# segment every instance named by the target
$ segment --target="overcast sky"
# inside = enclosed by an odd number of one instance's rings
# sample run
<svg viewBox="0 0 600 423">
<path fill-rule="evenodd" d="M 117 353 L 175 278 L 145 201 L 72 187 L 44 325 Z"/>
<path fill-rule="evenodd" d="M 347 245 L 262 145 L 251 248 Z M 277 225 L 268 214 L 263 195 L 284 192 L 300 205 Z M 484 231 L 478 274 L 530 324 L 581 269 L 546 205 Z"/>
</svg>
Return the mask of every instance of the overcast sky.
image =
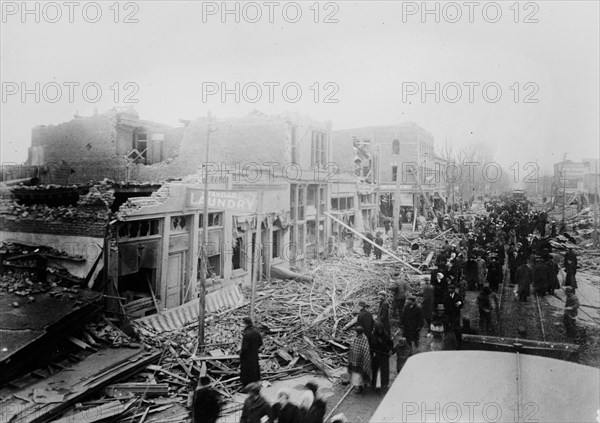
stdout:
<svg viewBox="0 0 600 423">
<path fill-rule="evenodd" d="M 572 1 L 514 2 L 478 2 L 471 11 L 462 1 L 455 7 L 429 2 L 429 9 L 440 8 L 440 23 L 434 14 L 422 15 L 421 2 L 351 2 L 301 3 L 302 15 L 296 23 L 295 5 L 275 2 L 272 24 L 268 8 L 262 1 L 249 6 L 239 3 L 239 24 L 234 13 L 221 16 L 221 3 L 147 1 L 124 3 L 110 9 L 112 2 L 99 2 L 102 14 L 97 23 L 95 4 L 79 2 L 69 23 L 69 8 L 61 2 L 49 6 L 39 2 L 39 24 L 34 13 L 22 15 L 21 2 L 3 2 L 1 60 L 2 81 L 1 142 L 3 163 L 25 161 L 33 125 L 56 124 L 70 120 L 77 111 L 81 116 L 108 110 L 115 104 L 115 93 L 119 93 L 118 105 L 133 105 L 143 119 L 172 124 L 204 115 L 210 110 L 216 117 L 242 116 L 254 109 L 270 114 L 296 110 L 319 120 L 331 120 L 334 129 L 416 122 L 434 135 L 436 144 L 451 143 L 456 149 L 471 142 L 486 143 L 503 166 L 537 160 L 546 170 L 566 153 L 571 160 L 599 156 L 599 1 Z M 208 95 L 206 82 L 234 89 L 236 81 L 247 90 L 238 103 L 233 96 Z M 31 94 L 21 98 L 22 86 L 35 91 L 35 82 L 40 82 L 40 102 Z M 103 90 L 95 104 L 96 93 L 91 84 L 85 98 L 81 88 L 91 82 Z M 253 83 L 262 86 L 262 101 L 251 103 L 256 94 Z M 425 99 L 408 89 L 432 89 Z M 271 103 L 267 83 L 278 83 Z M 62 87 L 62 97 L 55 103 L 56 84 Z M 294 104 L 295 86 L 302 89 L 300 100 Z M 435 103 L 435 82 L 439 83 L 440 103 Z M 69 87 L 64 83 L 76 83 L 70 103 Z M 290 82 L 286 100 L 280 88 Z M 473 84 L 473 103 L 469 101 L 469 85 Z M 456 102 L 457 86 L 462 89 L 462 97 Z M 255 24 L 257 7 L 263 15 Z M 124 103 L 126 95 L 138 103 Z M 488 83 L 487 98 L 481 90 Z"/>
</svg>

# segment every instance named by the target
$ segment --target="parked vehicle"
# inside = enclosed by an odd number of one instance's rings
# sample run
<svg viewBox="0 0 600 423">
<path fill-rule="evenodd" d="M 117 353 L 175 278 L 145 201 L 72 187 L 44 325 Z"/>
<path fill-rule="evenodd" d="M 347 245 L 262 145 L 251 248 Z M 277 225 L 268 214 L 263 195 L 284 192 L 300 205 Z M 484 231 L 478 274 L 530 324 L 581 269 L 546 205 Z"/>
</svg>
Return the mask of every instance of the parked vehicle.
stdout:
<svg viewBox="0 0 600 423">
<path fill-rule="evenodd" d="M 530 421 L 547 422 L 596 422 L 600 408 L 600 369 L 561 360 L 518 353 L 483 351 L 437 351 L 417 354 L 409 358 L 372 417 L 370 423 L 397 422 L 524 422 Z"/>
</svg>

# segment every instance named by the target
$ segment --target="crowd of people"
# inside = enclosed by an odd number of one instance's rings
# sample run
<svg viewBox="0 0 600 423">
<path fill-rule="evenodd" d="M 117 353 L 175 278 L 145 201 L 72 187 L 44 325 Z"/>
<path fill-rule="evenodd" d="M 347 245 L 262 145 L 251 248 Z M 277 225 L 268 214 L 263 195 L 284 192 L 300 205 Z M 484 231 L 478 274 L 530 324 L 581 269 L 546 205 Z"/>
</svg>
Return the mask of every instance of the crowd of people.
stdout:
<svg viewBox="0 0 600 423">
<path fill-rule="evenodd" d="M 499 290 L 503 283 L 512 288 L 516 301 L 527 302 L 530 295 L 545 296 L 560 288 L 559 278 L 560 266 L 553 255 L 550 239 L 558 234 L 556 222 L 551 222 L 546 213 L 529 210 L 529 204 L 526 200 L 506 199 L 486 205 L 487 215 L 472 215 L 468 220 L 464 216 L 453 221 L 455 229 L 462 237 L 455 245 L 448 242 L 437 253 L 434 264 L 430 268 L 430 278 L 421 282 L 420 305 L 416 296 L 410 295 L 405 281 L 400 277 L 393 281 L 393 298 L 390 305 L 385 291 L 380 292 L 381 302 L 375 319 L 364 301 L 358 302 L 360 310 L 355 318 L 348 323 L 344 329 L 354 326 L 356 336 L 349 354 L 348 365 L 352 383 L 361 394 L 369 386 L 377 390 L 386 389 L 389 381 L 389 358 L 396 354 L 398 372 L 407 357 L 419 348 L 421 332 L 424 326 L 430 339 L 427 346 L 431 351 L 462 349 L 462 334 L 496 334 L 499 315 Z M 569 248 L 562 261 L 566 299 L 563 321 L 567 336 L 573 337 L 577 334 L 576 320 L 579 303 L 576 294 L 577 255 Z M 467 291 L 475 291 L 479 325 L 478 329 L 472 327 L 470 319 L 462 316 L 462 310 L 466 302 Z M 391 316 L 395 317 L 402 337 L 393 336 L 390 321 Z M 365 246 L 365 254 L 371 251 Z"/>
</svg>

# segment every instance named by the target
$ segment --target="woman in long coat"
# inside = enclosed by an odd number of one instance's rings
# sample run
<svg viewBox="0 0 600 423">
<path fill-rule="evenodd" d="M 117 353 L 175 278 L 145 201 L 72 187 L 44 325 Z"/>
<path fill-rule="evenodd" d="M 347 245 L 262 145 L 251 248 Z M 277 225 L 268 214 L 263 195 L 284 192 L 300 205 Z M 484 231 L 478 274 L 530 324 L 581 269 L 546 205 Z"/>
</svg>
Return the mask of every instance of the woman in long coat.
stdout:
<svg viewBox="0 0 600 423">
<path fill-rule="evenodd" d="M 351 382 L 353 386 L 358 387 L 357 392 L 359 393 L 363 393 L 371 378 L 372 369 L 371 364 L 371 353 L 368 339 L 367 339 L 361 326 L 356 326 L 356 336 L 349 352 L 348 361 L 348 367 L 351 377 Z"/>
<path fill-rule="evenodd" d="M 260 380 L 259 354 L 259 350 L 263 343 L 262 338 L 258 330 L 254 327 L 251 319 L 246 316 L 243 320 L 245 327 L 243 333 L 242 344 L 240 354 L 240 379 L 243 387 L 252 382 L 256 382 Z"/>
</svg>

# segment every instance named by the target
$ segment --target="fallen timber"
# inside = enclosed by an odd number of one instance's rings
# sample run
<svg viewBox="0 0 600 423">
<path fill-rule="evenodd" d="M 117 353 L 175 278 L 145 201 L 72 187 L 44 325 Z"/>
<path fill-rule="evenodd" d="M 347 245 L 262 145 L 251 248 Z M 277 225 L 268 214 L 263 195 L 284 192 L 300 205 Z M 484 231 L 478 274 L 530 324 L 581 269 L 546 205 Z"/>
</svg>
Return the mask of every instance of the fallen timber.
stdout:
<svg viewBox="0 0 600 423">
<path fill-rule="evenodd" d="M 74 368 L 80 368 L 79 372 L 86 373 L 91 361 L 95 360 L 95 366 L 101 368 L 98 372 L 74 383 L 68 383 L 67 378 L 78 374 L 76 370 L 58 373 L 49 378 L 38 383 L 42 390 L 49 386 L 53 386 L 52 390 L 61 389 L 61 383 L 68 392 L 64 394 L 64 398 L 61 402 L 45 403 L 37 403 L 30 399 L 31 393 L 35 391 L 38 385 L 29 386 L 13 394 L 14 399 L 8 399 L 0 403 L 0 421 L 15 423 L 46 423 L 56 420 L 59 416 L 78 403 L 96 393 L 109 385 L 136 374 L 151 363 L 158 361 L 161 355 L 161 351 L 140 351 L 136 354 L 123 353 L 124 359 L 119 362 L 113 363 L 106 369 L 102 369 L 102 359 L 95 354 L 81 362 Z M 52 380 L 57 380 L 51 385 Z"/>
<path fill-rule="evenodd" d="M 507 352 L 517 352 L 560 359 L 568 359 L 578 353 L 579 349 L 579 345 L 567 343 L 562 343 L 542 341 L 537 341 L 519 338 L 509 338 L 503 337 L 462 334 L 463 344 L 463 349 L 478 350 L 485 350 Z"/>
</svg>

